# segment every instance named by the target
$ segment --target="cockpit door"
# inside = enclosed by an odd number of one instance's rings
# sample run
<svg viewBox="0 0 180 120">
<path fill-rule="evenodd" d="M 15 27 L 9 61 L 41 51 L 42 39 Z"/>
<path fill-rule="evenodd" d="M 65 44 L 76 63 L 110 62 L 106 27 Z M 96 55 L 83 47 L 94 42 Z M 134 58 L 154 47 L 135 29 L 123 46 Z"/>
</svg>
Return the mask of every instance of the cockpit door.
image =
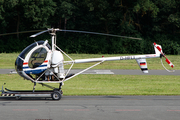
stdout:
<svg viewBox="0 0 180 120">
<path fill-rule="evenodd" d="M 42 65 L 46 59 L 48 51 L 44 48 L 43 47 L 39 47 L 41 48 L 36 49 L 31 55 L 29 59 L 28 66 L 31 68 L 36 68 Z"/>
</svg>

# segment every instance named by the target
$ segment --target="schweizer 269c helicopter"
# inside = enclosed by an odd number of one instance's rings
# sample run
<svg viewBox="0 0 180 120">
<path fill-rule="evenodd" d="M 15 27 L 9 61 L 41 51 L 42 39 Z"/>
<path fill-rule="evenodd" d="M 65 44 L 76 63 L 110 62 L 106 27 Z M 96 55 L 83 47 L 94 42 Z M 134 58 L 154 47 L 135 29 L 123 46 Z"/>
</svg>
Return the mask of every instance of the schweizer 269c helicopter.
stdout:
<svg viewBox="0 0 180 120">
<path fill-rule="evenodd" d="M 155 54 L 139 55 L 126 56 L 110 57 L 95 58 L 87 59 L 80 59 L 74 60 L 70 57 L 56 45 L 56 32 L 58 31 L 75 32 L 92 34 L 105 35 L 110 36 L 127 38 L 134 39 L 140 39 L 138 38 L 137 38 L 107 34 L 92 32 L 82 31 L 72 30 L 68 30 L 56 29 L 53 28 L 46 30 L 30 36 L 31 37 L 35 37 L 48 31 L 51 36 L 52 44 L 51 46 L 49 45 L 47 40 L 43 41 L 38 41 L 34 43 L 33 43 L 27 47 L 20 53 L 15 62 L 15 68 L 18 74 L 24 78 L 25 79 L 32 81 L 34 84 L 33 93 L 37 82 L 38 83 L 42 84 L 47 83 L 59 83 L 59 88 L 55 90 L 57 90 L 60 94 L 61 92 L 61 88 L 64 82 L 100 64 L 106 61 L 126 60 L 130 60 L 135 59 L 143 73 L 148 73 L 147 63 L 146 62 L 146 58 L 156 58 L 164 56 L 166 59 L 166 61 L 173 69 L 174 65 L 170 62 L 172 61 L 168 60 L 162 51 L 161 46 L 155 43 L 154 44 Z M 97 62 L 97 63 L 75 74 L 68 75 L 71 69 L 75 63 L 88 63 L 90 62 Z M 66 64 L 70 64 L 70 68 L 66 71 L 64 69 L 64 65 L 68 65 Z M 64 59 L 63 55 L 67 56 L 70 60 L 71 61 L 64 61 Z"/>
</svg>

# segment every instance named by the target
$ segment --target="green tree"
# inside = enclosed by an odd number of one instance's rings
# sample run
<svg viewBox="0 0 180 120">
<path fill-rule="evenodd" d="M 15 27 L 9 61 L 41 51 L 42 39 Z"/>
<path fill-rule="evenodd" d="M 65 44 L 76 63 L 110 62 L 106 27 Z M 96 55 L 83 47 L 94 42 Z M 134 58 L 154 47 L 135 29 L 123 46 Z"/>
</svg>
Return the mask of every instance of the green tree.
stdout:
<svg viewBox="0 0 180 120">
<path fill-rule="evenodd" d="M 32 24 L 28 24 L 28 28 L 34 29 L 41 28 L 47 28 L 52 26 L 49 23 L 48 25 L 48 21 L 53 14 L 54 16 L 56 6 L 55 2 L 54 2 L 51 0 L 41 0 L 33 1 L 35 0 L 30 0 L 25 4 L 23 5 L 24 13 L 24 17 L 25 23 L 30 23 Z"/>
<path fill-rule="evenodd" d="M 23 31 L 35 29 L 43 29 L 51 27 L 65 29 L 72 29 L 89 31 L 105 33 L 114 34 L 125 36 L 139 37 L 143 38 L 143 41 L 139 41 L 121 38 L 116 38 L 104 36 L 84 34 L 78 33 L 59 32 L 57 42 L 61 48 L 69 52 L 88 53 L 150 53 L 154 52 L 153 47 L 148 46 L 155 41 L 160 44 L 167 46 L 168 53 L 175 54 L 177 53 L 177 50 L 180 43 L 179 38 L 180 28 L 180 10 L 179 12 L 180 0 L 82 0 L 13 0 L 0 0 L 0 33 L 8 33 L 17 31 Z M 0 52 L 4 51 L 8 52 L 21 50 L 30 43 L 33 41 L 27 37 L 31 34 L 27 34 L 4 36 L 0 36 Z M 47 39 L 46 34 L 44 34 L 35 39 Z"/>
</svg>

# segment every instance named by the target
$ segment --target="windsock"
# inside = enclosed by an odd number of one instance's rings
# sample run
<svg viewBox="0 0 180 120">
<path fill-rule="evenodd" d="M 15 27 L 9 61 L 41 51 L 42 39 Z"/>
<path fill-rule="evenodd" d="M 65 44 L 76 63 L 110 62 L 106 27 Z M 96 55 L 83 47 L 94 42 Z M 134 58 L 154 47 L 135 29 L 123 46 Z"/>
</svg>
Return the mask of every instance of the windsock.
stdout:
<svg viewBox="0 0 180 120">
<path fill-rule="evenodd" d="M 153 44 L 159 51 L 166 59 L 165 61 L 173 68 L 174 66 L 172 62 L 166 57 L 162 51 L 161 47 L 160 47 L 154 42 Z"/>
</svg>

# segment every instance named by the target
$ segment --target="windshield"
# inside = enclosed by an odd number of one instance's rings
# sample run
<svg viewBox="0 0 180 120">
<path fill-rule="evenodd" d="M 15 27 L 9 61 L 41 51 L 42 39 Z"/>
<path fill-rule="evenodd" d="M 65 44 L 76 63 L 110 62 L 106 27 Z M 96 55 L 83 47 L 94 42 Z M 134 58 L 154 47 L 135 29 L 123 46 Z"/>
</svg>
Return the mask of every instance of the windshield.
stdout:
<svg viewBox="0 0 180 120">
<path fill-rule="evenodd" d="M 45 61 L 47 54 L 47 52 L 45 48 L 39 48 L 33 52 L 29 60 L 29 63 L 28 64 L 30 68 L 34 68 L 38 67 Z"/>
</svg>

